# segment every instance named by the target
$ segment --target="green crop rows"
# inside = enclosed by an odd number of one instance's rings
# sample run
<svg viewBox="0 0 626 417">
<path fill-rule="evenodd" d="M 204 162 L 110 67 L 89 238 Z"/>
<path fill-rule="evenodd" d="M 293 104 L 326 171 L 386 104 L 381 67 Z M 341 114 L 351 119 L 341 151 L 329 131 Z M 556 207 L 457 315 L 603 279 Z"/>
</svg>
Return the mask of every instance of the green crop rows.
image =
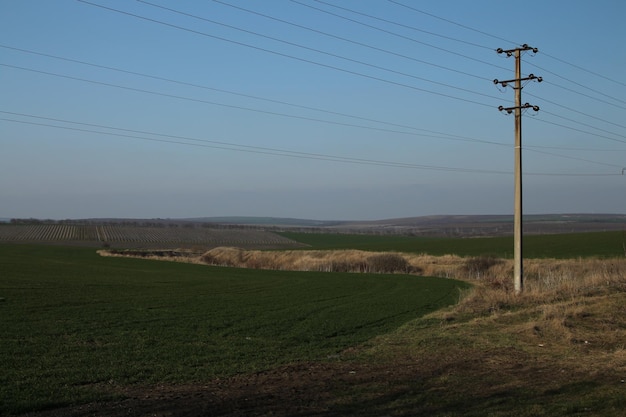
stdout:
<svg viewBox="0 0 626 417">
<path fill-rule="evenodd" d="M 326 360 L 346 348 L 362 343 L 379 334 L 388 332 L 406 322 L 457 300 L 459 287 L 465 285 L 456 281 L 403 275 L 380 275 L 254 271 L 122 258 L 100 258 L 93 249 L 24 245 L 0 245 L 0 325 L 2 332 L 0 343 L 0 412 L 20 412 L 105 398 L 111 387 L 168 383 L 172 384 L 208 381 L 216 377 L 260 370 L 291 362 Z"/>
<path fill-rule="evenodd" d="M 455 238 L 442 238 L 403 236 L 386 236 L 366 235 L 303 233 L 284 232 L 280 235 L 308 245 L 308 249 L 330 250 L 335 249 L 356 249 L 372 251 L 395 251 L 411 253 L 421 253 L 439 256 L 449 254 L 464 256 L 478 256 L 487 254 L 510 259 L 513 255 L 513 237 Z M 619 231 L 607 232 L 581 233 L 546 235 L 530 235 L 524 237 L 524 256 L 530 258 L 558 258 L 597 257 L 616 257 L 624 256 L 626 233 Z"/>
</svg>

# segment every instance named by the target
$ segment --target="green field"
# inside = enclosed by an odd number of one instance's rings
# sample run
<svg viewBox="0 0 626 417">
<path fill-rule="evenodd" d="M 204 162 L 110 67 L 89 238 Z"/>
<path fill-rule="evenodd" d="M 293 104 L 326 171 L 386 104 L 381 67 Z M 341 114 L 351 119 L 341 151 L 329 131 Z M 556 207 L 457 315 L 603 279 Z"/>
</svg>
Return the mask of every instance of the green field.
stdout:
<svg viewBox="0 0 626 417">
<path fill-rule="evenodd" d="M 332 360 L 342 350 L 365 342 L 375 336 L 386 333 L 415 318 L 458 300 L 459 288 L 467 285 L 457 281 L 404 275 L 386 275 L 253 271 L 134 259 L 99 257 L 93 249 L 26 245 L 0 245 L 0 329 L 0 414 L 21 412 L 103 399 L 117 386 L 196 383 L 239 373 L 248 373 L 292 362 Z"/>
<path fill-rule="evenodd" d="M 282 236 L 310 245 L 308 249 L 332 250 L 337 249 L 355 249 L 371 251 L 394 251 L 412 253 L 423 253 L 438 256 L 449 254 L 464 256 L 478 256 L 488 254 L 505 258 L 513 258 L 513 237 L 457 238 L 441 238 L 406 236 L 331 234 L 283 232 Z M 524 256 L 530 258 L 617 257 L 624 256 L 624 245 L 626 241 L 626 233 L 621 231 L 580 233 L 549 235 L 532 235 L 524 236 L 523 244 Z"/>
</svg>

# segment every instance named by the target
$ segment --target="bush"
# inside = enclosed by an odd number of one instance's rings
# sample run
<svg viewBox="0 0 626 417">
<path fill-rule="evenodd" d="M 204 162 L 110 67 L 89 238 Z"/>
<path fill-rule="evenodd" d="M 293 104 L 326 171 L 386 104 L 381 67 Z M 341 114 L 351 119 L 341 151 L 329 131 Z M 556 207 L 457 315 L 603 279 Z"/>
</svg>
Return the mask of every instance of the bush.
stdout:
<svg viewBox="0 0 626 417">
<path fill-rule="evenodd" d="M 495 265 L 502 263 L 502 260 L 492 255 L 481 255 L 481 256 L 469 258 L 466 260 L 462 268 L 465 273 L 470 277 L 475 277 L 479 278 L 484 275 L 489 269 Z"/>
<path fill-rule="evenodd" d="M 398 272 L 407 273 L 411 271 L 411 267 L 408 261 L 400 255 L 396 254 L 381 254 L 370 256 L 367 260 L 368 272 L 383 273 L 391 273 Z"/>
</svg>

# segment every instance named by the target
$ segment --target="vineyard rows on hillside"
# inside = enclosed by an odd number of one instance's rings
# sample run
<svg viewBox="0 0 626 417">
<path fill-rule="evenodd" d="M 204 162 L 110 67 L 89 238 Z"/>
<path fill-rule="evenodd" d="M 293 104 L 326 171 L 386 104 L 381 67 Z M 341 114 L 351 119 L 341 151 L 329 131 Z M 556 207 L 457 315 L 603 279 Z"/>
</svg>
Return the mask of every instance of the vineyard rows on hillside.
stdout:
<svg viewBox="0 0 626 417">
<path fill-rule="evenodd" d="M 223 229 L 200 227 L 163 227 L 120 225 L 79 225 L 57 224 L 41 224 L 21 225 L 7 224 L 0 226 L 0 243 L 61 243 L 129 248 L 195 247 L 202 248 L 225 246 L 266 249 L 275 248 L 291 248 L 299 246 L 297 242 L 274 233 L 261 230 L 239 229 Z"/>
</svg>

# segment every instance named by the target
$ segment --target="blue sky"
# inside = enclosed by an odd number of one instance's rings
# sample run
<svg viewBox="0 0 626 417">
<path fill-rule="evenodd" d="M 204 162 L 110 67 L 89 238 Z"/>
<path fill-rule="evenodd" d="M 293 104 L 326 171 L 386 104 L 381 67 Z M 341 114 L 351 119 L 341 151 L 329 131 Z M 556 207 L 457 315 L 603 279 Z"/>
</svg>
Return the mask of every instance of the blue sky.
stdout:
<svg viewBox="0 0 626 417">
<path fill-rule="evenodd" d="M 525 5 L 491 0 L 426 2 L 373 0 L 221 1 L 23 0 L 0 2 L 0 217 L 73 218 L 101 217 L 168 218 L 212 216 L 262 216 L 358 220 L 441 214 L 513 214 L 514 117 L 498 112 L 497 106 L 513 106 L 514 90 L 495 86 L 491 79 L 514 79 L 514 59 L 495 53 L 496 48 L 510 49 L 526 43 L 540 50 L 522 56 L 522 72 L 543 77 L 544 82 L 527 82 L 522 92 L 523 101 L 540 106 L 538 114 L 528 110 L 523 117 L 524 213 L 625 213 L 626 200 L 626 71 L 625 28 L 626 3 L 620 0 L 545 2 Z"/>
</svg>

